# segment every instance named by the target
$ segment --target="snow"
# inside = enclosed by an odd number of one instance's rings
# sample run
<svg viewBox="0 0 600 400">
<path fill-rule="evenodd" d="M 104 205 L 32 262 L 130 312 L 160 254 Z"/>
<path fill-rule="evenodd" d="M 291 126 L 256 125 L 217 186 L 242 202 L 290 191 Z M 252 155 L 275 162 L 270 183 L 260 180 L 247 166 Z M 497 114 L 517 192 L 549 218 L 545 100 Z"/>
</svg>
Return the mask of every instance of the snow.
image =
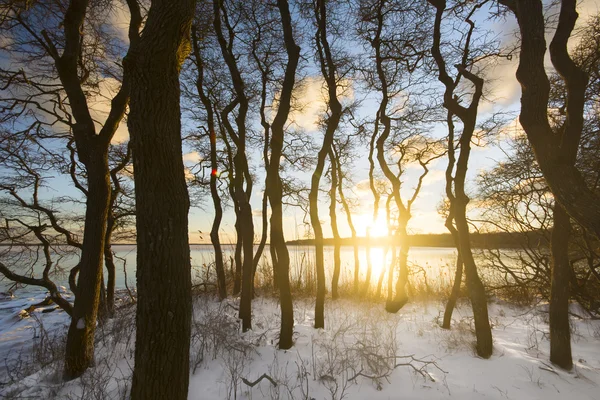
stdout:
<svg viewBox="0 0 600 400">
<path fill-rule="evenodd" d="M 310 300 L 295 300 L 295 345 L 288 351 L 278 350 L 279 309 L 275 299 L 258 297 L 253 303 L 253 330 L 242 334 L 236 316 L 238 299 L 230 299 L 221 303 L 211 298 L 195 298 L 192 338 L 189 399 L 370 399 L 545 399 L 600 399 L 600 321 L 572 318 L 574 370 L 568 372 L 555 368 L 548 361 L 549 350 L 547 316 L 544 307 L 522 308 L 499 302 L 490 303 L 489 308 L 494 338 L 494 355 L 486 361 L 473 353 L 472 319 L 469 304 L 461 303 L 455 312 L 451 331 L 438 327 L 444 303 L 434 300 L 410 303 L 397 314 L 386 314 L 381 303 L 360 303 L 350 300 L 326 301 L 326 330 L 312 329 L 314 302 Z M 133 365 L 134 307 L 122 308 L 119 316 L 97 330 L 96 365 L 79 379 L 65 383 L 59 379 L 60 363 L 49 364 L 41 369 L 33 369 L 12 384 L 0 385 L 0 397 L 9 395 L 67 398 L 116 398 L 128 393 Z M 43 338 L 41 326 L 48 332 L 65 332 L 69 317 L 63 312 L 42 313 L 39 309 L 22 319 L 12 306 L 13 313 L 0 319 L 0 360 L 15 359 L 16 354 L 35 354 Z M 248 386 L 264 374 L 279 383 L 276 388 L 265 378 L 253 387 Z M 0 382 L 11 382 L 8 378 L 0 371 Z M 405 365 L 392 368 L 396 364 L 407 364 L 411 359 L 415 368 Z"/>
<path fill-rule="evenodd" d="M 82 318 L 80 318 L 77 322 L 76 328 L 80 330 L 83 330 L 85 327 L 85 320 Z"/>
</svg>

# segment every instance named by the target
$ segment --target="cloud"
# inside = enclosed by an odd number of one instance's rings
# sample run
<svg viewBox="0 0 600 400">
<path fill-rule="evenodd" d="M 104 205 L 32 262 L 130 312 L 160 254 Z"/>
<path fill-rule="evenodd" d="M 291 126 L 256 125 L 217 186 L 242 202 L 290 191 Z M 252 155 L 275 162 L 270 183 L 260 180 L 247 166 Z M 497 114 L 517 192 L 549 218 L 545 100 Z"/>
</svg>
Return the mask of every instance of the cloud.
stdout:
<svg viewBox="0 0 600 400">
<path fill-rule="evenodd" d="M 307 131 L 314 131 L 318 130 L 318 124 L 327 108 L 326 103 L 328 98 L 327 91 L 327 87 L 324 81 L 321 77 L 314 76 L 306 78 L 303 82 L 296 85 L 293 95 L 292 110 L 289 115 L 288 120 L 295 125 L 300 128 Z M 354 95 L 353 89 L 351 81 L 345 79 L 338 82 L 338 88 L 337 93 L 339 100 L 343 103 L 344 101 L 353 99 Z M 277 98 L 274 103 L 275 107 L 277 103 Z M 274 118 L 274 113 L 271 117 Z"/>
<path fill-rule="evenodd" d="M 423 187 L 428 186 L 444 180 L 445 180 L 445 171 L 441 170 L 430 170 L 428 174 L 425 177 L 423 181 Z M 421 193 L 422 196 L 425 193 Z"/>
<path fill-rule="evenodd" d="M 96 127 L 96 132 L 99 132 L 107 118 L 111 108 L 111 101 L 118 92 L 122 84 L 117 79 L 108 77 L 99 82 L 99 89 L 97 93 L 88 97 L 88 106 Z M 129 141 L 129 134 L 125 118 L 119 124 L 112 141 L 113 144 L 123 143 Z"/>
<path fill-rule="evenodd" d="M 203 160 L 203 157 L 196 151 L 192 151 L 194 152 L 190 152 L 183 155 L 183 161 L 186 162 L 194 163 L 194 164 L 198 163 Z"/>
</svg>

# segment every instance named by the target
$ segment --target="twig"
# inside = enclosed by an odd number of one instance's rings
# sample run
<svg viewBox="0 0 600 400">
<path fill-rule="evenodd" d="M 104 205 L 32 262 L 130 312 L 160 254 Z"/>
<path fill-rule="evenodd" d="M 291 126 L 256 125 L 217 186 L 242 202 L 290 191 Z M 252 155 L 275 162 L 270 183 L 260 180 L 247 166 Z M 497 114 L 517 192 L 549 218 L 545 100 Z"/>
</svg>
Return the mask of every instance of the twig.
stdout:
<svg viewBox="0 0 600 400">
<path fill-rule="evenodd" d="M 271 382 L 272 385 L 276 387 L 278 386 L 276 381 L 268 375 L 264 372 L 258 379 L 252 382 L 251 382 L 245 378 L 242 377 L 242 382 L 251 387 L 254 387 L 264 379 L 266 379 Z"/>
</svg>

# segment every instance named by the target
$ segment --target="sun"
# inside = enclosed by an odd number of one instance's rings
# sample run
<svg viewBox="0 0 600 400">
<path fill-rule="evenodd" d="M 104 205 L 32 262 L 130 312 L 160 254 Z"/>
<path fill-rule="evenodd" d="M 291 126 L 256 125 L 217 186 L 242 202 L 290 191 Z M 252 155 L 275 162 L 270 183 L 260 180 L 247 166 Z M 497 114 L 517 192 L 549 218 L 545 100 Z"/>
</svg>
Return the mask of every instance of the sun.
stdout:
<svg viewBox="0 0 600 400">
<path fill-rule="evenodd" d="M 370 230 L 370 235 L 373 237 L 386 237 L 388 234 L 387 222 L 384 215 L 379 215 L 377 219 L 374 221 L 372 215 L 362 214 L 357 217 L 357 221 L 360 225 L 356 226 L 364 229 L 364 235 L 366 236 L 368 230 Z"/>
</svg>

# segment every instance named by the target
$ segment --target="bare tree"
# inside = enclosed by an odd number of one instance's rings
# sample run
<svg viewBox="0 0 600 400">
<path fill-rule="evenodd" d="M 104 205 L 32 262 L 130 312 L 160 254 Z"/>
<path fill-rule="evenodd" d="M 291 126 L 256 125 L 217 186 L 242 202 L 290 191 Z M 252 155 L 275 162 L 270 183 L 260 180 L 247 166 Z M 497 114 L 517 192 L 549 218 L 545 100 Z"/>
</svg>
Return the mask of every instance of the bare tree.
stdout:
<svg viewBox="0 0 600 400">
<path fill-rule="evenodd" d="M 217 278 L 219 298 L 222 300 L 227 297 L 227 292 L 223 253 L 219 235 L 219 231 L 223 215 L 223 210 L 217 184 L 219 167 L 217 149 L 217 129 L 216 131 L 213 103 L 209 94 L 209 90 L 205 88 L 204 78 L 204 62 L 200 50 L 202 38 L 198 36 L 198 29 L 193 25 L 192 33 L 193 59 L 197 69 L 196 89 L 203 105 L 206 115 L 206 122 L 210 145 L 210 190 L 215 212 L 210 234 L 211 241 L 215 252 L 215 266 Z M 200 34 L 207 35 L 206 26 Z"/>
<path fill-rule="evenodd" d="M 17 107 L 32 105 L 68 126 L 72 133 L 79 161 L 85 166 L 87 182 L 86 216 L 79 267 L 78 290 L 67 340 L 65 366 L 65 378 L 73 378 L 82 374 L 94 360 L 94 337 L 100 293 L 108 213 L 110 202 L 110 173 L 108 163 L 108 151 L 110 143 L 125 112 L 129 93 L 129 82 L 124 78 L 119 90 L 112 100 L 110 110 L 98 133 L 88 102 L 89 79 L 96 79 L 102 63 L 98 61 L 98 48 L 85 52 L 94 41 L 85 40 L 90 35 L 88 2 L 84 0 L 71 0 L 65 8 L 52 2 L 40 2 L 31 7 L 21 2 L 12 2 L 5 8 L 2 23 L 21 39 L 13 43 L 12 49 L 17 55 L 27 48 L 34 59 L 39 60 L 43 72 L 32 75 L 30 87 L 38 91 L 38 95 L 49 97 L 51 106 L 47 108 L 45 103 L 31 97 L 4 98 L 5 103 L 11 102 Z M 131 16 L 130 31 L 134 35 L 142 22 L 137 1 L 128 1 Z M 23 68 L 17 71 L 3 70 L 3 74 L 10 83 L 30 82 Z M 58 29 L 51 22 L 63 20 Z M 65 118 L 65 107 L 72 118 Z"/>
<path fill-rule="evenodd" d="M 317 163 L 312 176 L 309 197 L 310 219 L 314 235 L 317 278 L 317 290 L 314 328 L 324 328 L 325 274 L 323 247 L 323 233 L 318 210 L 318 197 L 320 180 L 324 170 L 325 162 L 331 150 L 335 132 L 342 116 L 342 105 L 338 98 L 338 78 L 337 65 L 333 57 L 327 35 L 328 24 L 327 19 L 327 2 L 323 0 L 317 0 L 311 3 L 316 29 L 314 40 L 317 51 L 317 57 L 319 61 L 319 67 L 327 88 L 327 104 L 329 112 L 325 122 L 325 131 L 321 148 L 318 153 Z"/>
<path fill-rule="evenodd" d="M 235 95 L 234 99 L 226 113 L 222 112 L 221 120 L 229 136 L 235 145 L 236 149 L 233 159 L 234 170 L 233 183 L 234 197 L 237 209 L 236 228 L 242 237 L 238 237 L 238 244 L 241 238 L 243 257 L 241 287 L 241 295 L 239 315 L 243 326 L 244 331 L 251 329 L 251 304 L 253 293 L 254 228 L 250 200 L 250 196 L 252 192 L 252 179 L 250 175 L 246 153 L 247 135 L 246 121 L 249 105 L 249 100 L 244 81 L 238 65 L 237 59 L 233 51 L 233 46 L 236 35 L 235 31 L 229 19 L 228 10 L 224 1 L 215 0 L 213 4 L 214 18 L 213 22 L 214 28 L 223 57 L 229 70 Z M 237 106 L 236 129 L 234 129 L 229 120 L 229 115 Z"/>
<path fill-rule="evenodd" d="M 267 175 L 267 191 L 272 212 L 271 217 L 271 245 L 275 250 L 276 256 L 279 292 L 281 311 L 281 324 L 279 348 L 286 349 L 292 347 L 293 323 L 294 323 L 292 298 L 289 279 L 289 255 L 284 236 L 283 227 L 283 191 L 281 179 L 279 173 L 280 163 L 284 142 L 284 126 L 289 116 L 291 99 L 296 77 L 296 72 L 300 56 L 300 47 L 295 43 L 292 27 L 292 21 L 287 0 L 278 0 L 277 5 L 279 10 L 284 36 L 284 40 L 288 58 L 280 95 L 278 109 L 272 124 L 272 136 L 270 144 L 271 152 Z"/>
<path fill-rule="evenodd" d="M 369 86 L 377 90 L 381 96 L 373 126 L 370 153 L 371 165 L 370 178 L 373 194 L 377 193 L 373 178 L 374 162 L 372 158 L 375 152 L 378 165 L 391 186 L 395 207 L 398 213 L 394 239 L 401 246 L 398 257 L 399 271 L 395 297 L 386 302 L 386 310 L 394 313 L 400 310 L 408 300 L 406 289 L 408 278 L 408 254 L 410 246 L 408 240 L 408 226 L 411 216 L 411 208 L 419 193 L 424 178 L 428 172 L 427 164 L 440 156 L 435 150 L 436 146 L 427 139 L 417 127 L 426 119 L 427 111 L 411 98 L 407 90 L 420 82 L 415 71 L 422 62 L 425 54 L 426 35 L 421 31 L 426 24 L 427 16 L 418 6 L 408 2 L 365 1 L 360 3 L 359 16 L 361 23 L 358 29 L 359 36 L 370 48 L 373 60 L 371 67 L 361 69 Z M 423 171 L 413 192 L 409 199 L 403 199 L 401 193 L 403 167 L 407 162 L 418 162 Z M 375 195 L 375 217 L 377 212 L 379 197 Z M 389 166 L 396 164 L 396 172 Z"/>
<path fill-rule="evenodd" d="M 520 122 L 527 135 L 543 175 L 558 204 L 554 208 L 555 226 L 552 239 L 553 247 L 552 292 L 555 301 L 551 303 L 550 317 L 551 343 L 551 361 L 562 368 L 568 369 L 572 368 L 568 315 L 569 287 L 563 283 L 568 282 L 569 271 L 568 254 L 568 239 L 570 232 L 570 223 L 567 214 L 592 234 L 600 239 L 600 198 L 587 184 L 576 164 L 577 153 L 584 126 L 585 95 L 589 77 L 585 70 L 571 59 L 567 45 L 578 17 L 575 0 L 562 0 L 557 27 L 550 45 L 550 56 L 552 63 L 564 82 L 566 88 L 564 121 L 558 130 L 553 128 L 548 114 L 550 83 L 545 70 L 544 59 L 546 52 L 545 23 L 541 1 L 503 1 L 499 3 L 506 5 L 516 17 L 520 28 L 521 40 L 520 58 L 517 76 L 522 88 Z"/>
<path fill-rule="evenodd" d="M 489 358 L 493 350 L 492 337 L 487 308 L 487 299 L 484 287 L 479 277 L 473 256 L 470 241 L 466 210 L 469 199 L 465 192 L 465 183 L 471 147 L 471 142 L 476 126 L 478 106 L 483 92 L 484 80 L 468 69 L 473 64 L 470 52 L 471 40 L 475 25 L 472 19 L 473 13 L 486 2 L 473 5 L 465 19 L 469 27 L 466 36 L 461 56 L 461 63 L 456 66 L 458 73 L 456 79 L 451 78 L 446 69 L 446 63 L 440 49 L 442 17 L 446 9 L 446 2 L 442 0 L 437 1 L 427 0 L 436 8 L 432 54 L 438 69 L 438 80 L 445 85 L 444 100 L 444 106 L 449 112 L 448 119 L 451 132 L 449 136 L 453 136 L 453 124 L 451 120 L 453 116 L 458 117 L 464 126 L 459 140 L 460 150 L 454 177 L 447 171 L 447 178 L 451 177 L 453 184 L 453 193 L 449 193 L 449 197 L 458 235 L 460 260 L 464 265 L 468 290 L 474 316 L 477 341 L 477 354 L 484 358 Z M 475 87 L 470 104 L 466 107 L 460 104 L 455 92 L 456 88 L 461 77 L 466 79 Z M 452 145 L 452 156 L 454 156 L 454 146 Z"/>
</svg>

